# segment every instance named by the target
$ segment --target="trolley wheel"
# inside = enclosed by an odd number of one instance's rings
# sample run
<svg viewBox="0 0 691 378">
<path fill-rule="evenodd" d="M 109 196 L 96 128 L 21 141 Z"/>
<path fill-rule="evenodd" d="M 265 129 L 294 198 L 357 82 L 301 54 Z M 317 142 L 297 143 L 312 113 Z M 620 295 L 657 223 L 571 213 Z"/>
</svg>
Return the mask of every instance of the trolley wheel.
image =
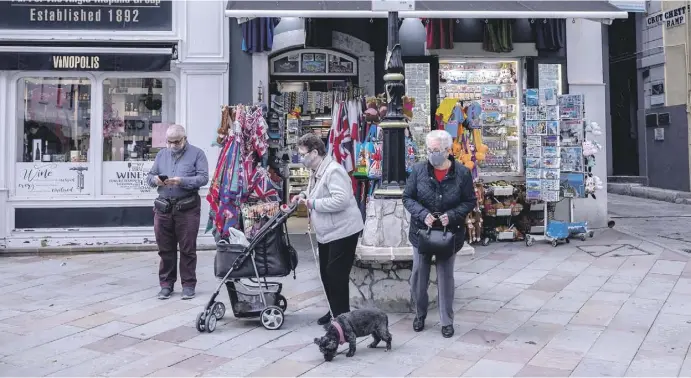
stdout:
<svg viewBox="0 0 691 378">
<path fill-rule="evenodd" d="M 205 312 L 200 312 L 197 317 L 195 322 L 196 328 L 199 332 L 204 332 L 205 330 L 205 315 L 204 317 Z"/>
<path fill-rule="evenodd" d="M 594 236 L 594 231 L 589 231 L 588 233 L 589 237 L 593 238 Z"/>
<path fill-rule="evenodd" d="M 529 247 L 533 245 L 533 238 L 529 236 L 527 238 L 526 236 L 526 241 L 524 242 L 527 244 L 525 245 Z"/>
<path fill-rule="evenodd" d="M 568 238 L 566 238 L 565 241 L 567 244 L 570 243 L 570 239 Z"/>
<path fill-rule="evenodd" d="M 489 244 L 489 238 L 485 238 L 483 239 L 482 240 L 481 245 L 484 246 L 488 246 Z"/>
<path fill-rule="evenodd" d="M 218 321 L 214 313 L 210 312 L 206 318 L 205 320 L 205 324 L 204 324 L 206 332 L 211 333 L 216 329 L 217 321 Z"/>
<path fill-rule="evenodd" d="M 276 330 L 280 328 L 283 324 L 284 320 L 284 314 L 282 310 L 277 306 L 268 306 L 261 312 L 260 317 L 261 322 L 264 328 L 271 330 Z"/>
<path fill-rule="evenodd" d="M 276 297 L 275 305 L 280 308 L 283 312 L 285 312 L 287 308 L 287 300 L 283 295 L 279 294 Z"/>
<path fill-rule="evenodd" d="M 580 236 L 580 240 L 582 241 L 586 241 L 586 236 L 587 235 L 583 234 L 581 235 Z"/>
<path fill-rule="evenodd" d="M 558 241 L 556 240 L 552 240 L 551 244 L 553 247 L 557 247 L 558 243 Z"/>
<path fill-rule="evenodd" d="M 210 313 L 214 315 L 217 320 L 219 320 L 223 318 L 225 314 L 226 310 L 226 308 L 224 304 L 220 302 L 216 302 L 212 305 Z"/>
</svg>

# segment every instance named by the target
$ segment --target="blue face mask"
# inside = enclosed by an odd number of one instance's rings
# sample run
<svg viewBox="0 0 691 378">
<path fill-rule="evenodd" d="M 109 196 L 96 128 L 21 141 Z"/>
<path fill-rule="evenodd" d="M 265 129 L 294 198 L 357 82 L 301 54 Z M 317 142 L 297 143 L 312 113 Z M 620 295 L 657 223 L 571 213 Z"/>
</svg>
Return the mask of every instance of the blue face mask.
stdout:
<svg viewBox="0 0 691 378">
<path fill-rule="evenodd" d="M 448 160 L 448 156 L 446 152 L 444 151 L 434 151 L 436 152 L 428 153 L 428 160 L 433 167 L 439 167 L 443 166 L 446 160 Z"/>
</svg>

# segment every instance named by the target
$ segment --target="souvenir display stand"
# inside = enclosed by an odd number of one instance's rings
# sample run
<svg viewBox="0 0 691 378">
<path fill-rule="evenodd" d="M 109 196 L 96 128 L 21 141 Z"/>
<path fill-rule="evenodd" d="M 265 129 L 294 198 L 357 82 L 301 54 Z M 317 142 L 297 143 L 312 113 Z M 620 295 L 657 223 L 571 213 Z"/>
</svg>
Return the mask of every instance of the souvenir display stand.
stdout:
<svg viewBox="0 0 691 378">
<path fill-rule="evenodd" d="M 583 240 L 594 235 L 587 227 L 587 222 L 574 222 L 572 199 L 594 196 L 594 191 L 602 188 L 601 181 L 590 172 L 595 162 L 593 156 L 599 149 L 599 145 L 586 139 L 586 133 L 598 134 L 600 130 L 596 123 L 585 126 L 584 99 L 582 95 L 557 95 L 553 88 L 527 89 L 525 96 L 526 170 L 526 179 L 527 199 L 538 205 L 538 201 L 542 202 L 543 217 L 536 217 L 542 224 L 542 229 L 532 226 L 526 237 L 526 245 L 530 246 L 537 240 L 546 240 L 556 247 L 559 243 L 569 243 L 570 237 L 577 237 Z M 567 200 L 568 210 L 568 220 L 555 220 L 556 203 Z"/>
<path fill-rule="evenodd" d="M 216 143 L 221 149 L 207 197 L 210 207 L 209 221 L 205 232 L 212 231 L 216 240 L 227 240 L 233 237 L 233 229 L 244 231 L 245 236 L 249 241 L 268 218 L 274 215 L 279 210 L 282 183 L 280 177 L 274 169 L 261 165 L 268 153 L 268 127 L 261 107 L 238 105 L 234 107 L 224 106 L 222 110 L 221 125 L 218 130 Z"/>
</svg>

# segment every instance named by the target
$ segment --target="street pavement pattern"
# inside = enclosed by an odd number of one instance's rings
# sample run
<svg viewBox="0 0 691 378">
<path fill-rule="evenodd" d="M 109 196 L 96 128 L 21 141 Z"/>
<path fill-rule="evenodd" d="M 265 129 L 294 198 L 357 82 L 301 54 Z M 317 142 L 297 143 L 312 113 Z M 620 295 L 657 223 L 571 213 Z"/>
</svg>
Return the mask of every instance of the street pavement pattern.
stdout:
<svg viewBox="0 0 691 378">
<path fill-rule="evenodd" d="M 230 309 L 213 334 L 198 334 L 193 321 L 217 285 L 213 273 L 213 252 L 199 253 L 197 298 L 189 301 L 180 300 L 179 291 L 168 301 L 156 300 L 158 255 L 140 252 L 54 256 L 0 257 L 0 280 L 3 284 L 3 294 L 0 298 L 0 375 L 7 376 L 512 376 L 674 376 L 691 374 L 691 359 L 687 353 L 691 339 L 691 268 L 687 256 L 612 230 L 603 230 L 585 242 L 575 240 L 555 248 L 540 242 L 528 248 L 522 243 L 497 243 L 479 249 L 474 257 L 458 257 L 456 266 L 455 337 L 442 339 L 436 310 L 428 315 L 428 326 L 422 333 L 413 333 L 411 314 L 390 314 L 393 351 L 366 348 L 367 338 L 360 339 L 356 356 L 347 359 L 342 351 L 331 363 L 324 362 L 312 340 L 324 332 L 314 321 L 326 312 L 323 294 L 305 236 L 292 238 L 301 255 L 296 281 L 291 276 L 281 279 L 289 305 L 283 329 L 268 332 L 257 321 L 234 319 Z M 226 291 L 220 297 L 228 304 Z"/>
</svg>

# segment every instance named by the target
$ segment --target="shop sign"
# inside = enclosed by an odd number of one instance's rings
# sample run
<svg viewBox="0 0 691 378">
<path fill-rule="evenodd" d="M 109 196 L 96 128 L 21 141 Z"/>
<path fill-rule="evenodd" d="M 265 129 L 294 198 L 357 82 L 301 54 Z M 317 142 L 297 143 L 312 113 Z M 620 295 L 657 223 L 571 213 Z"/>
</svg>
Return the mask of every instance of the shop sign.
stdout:
<svg viewBox="0 0 691 378">
<path fill-rule="evenodd" d="M 651 27 L 663 24 L 665 24 L 666 28 L 670 28 L 685 24 L 686 20 L 686 16 L 689 11 L 689 6 L 685 5 L 674 9 L 662 12 L 657 13 L 647 17 L 646 22 L 647 26 Z"/>
<path fill-rule="evenodd" d="M 97 71 L 140 72 L 157 72 L 170 70 L 171 55 L 167 54 L 89 54 L 81 53 L 77 54 L 24 52 L 0 52 L 0 70 L 43 71 Z"/>
<path fill-rule="evenodd" d="M 33 197 L 37 196 L 48 197 L 59 195 L 88 195 L 92 193 L 92 181 L 88 163 L 69 163 L 47 162 L 33 162 L 31 163 L 16 163 L 15 172 L 15 195 L 19 197 Z"/>
<path fill-rule="evenodd" d="M 148 31 L 172 31 L 172 0 L 2 0 L 0 4 L 0 29 L 29 30 L 71 30 Z"/>
<path fill-rule="evenodd" d="M 154 188 L 150 187 L 147 182 L 147 176 L 153 165 L 154 161 L 135 161 L 131 162 L 125 161 L 119 162 L 103 162 L 103 179 L 102 186 L 104 195 L 125 195 L 155 193 Z"/>
</svg>

